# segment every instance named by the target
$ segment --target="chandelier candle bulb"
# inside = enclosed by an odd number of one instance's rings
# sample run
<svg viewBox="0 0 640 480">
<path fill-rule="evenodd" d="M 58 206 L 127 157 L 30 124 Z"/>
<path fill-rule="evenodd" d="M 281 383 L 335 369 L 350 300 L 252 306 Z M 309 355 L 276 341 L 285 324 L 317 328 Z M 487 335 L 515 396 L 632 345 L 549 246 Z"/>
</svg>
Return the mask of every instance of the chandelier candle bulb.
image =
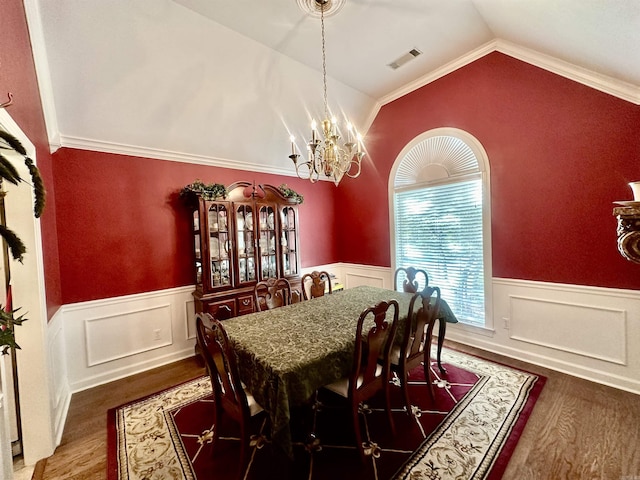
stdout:
<svg viewBox="0 0 640 480">
<path fill-rule="evenodd" d="M 636 181 L 634 182 L 630 182 L 629 185 L 631 187 L 634 197 L 634 201 L 640 201 L 640 181 Z"/>
<path fill-rule="evenodd" d="M 295 138 L 293 135 L 290 136 L 291 144 L 292 155 L 296 155 Z"/>
</svg>

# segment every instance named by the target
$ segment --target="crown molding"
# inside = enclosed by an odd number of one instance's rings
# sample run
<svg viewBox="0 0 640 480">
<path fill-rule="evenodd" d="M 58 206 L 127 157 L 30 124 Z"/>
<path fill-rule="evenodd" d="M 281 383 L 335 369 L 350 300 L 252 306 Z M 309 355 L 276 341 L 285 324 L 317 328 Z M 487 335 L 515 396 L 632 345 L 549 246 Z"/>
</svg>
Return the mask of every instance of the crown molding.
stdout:
<svg viewBox="0 0 640 480">
<path fill-rule="evenodd" d="M 43 32 L 40 9 L 37 0 L 24 0 L 24 6 L 30 38 L 32 45 L 32 54 L 37 77 L 37 81 L 48 140 L 49 146 L 51 153 L 55 152 L 60 145 L 60 138 L 53 92 L 50 69 L 46 52 L 47 50 Z"/>
<path fill-rule="evenodd" d="M 640 106 L 640 87 L 590 70 L 556 58 L 512 43 L 504 40 L 499 39 L 495 41 L 496 45 L 495 50 L 499 52 L 582 84 Z"/>
<path fill-rule="evenodd" d="M 640 87 L 587 69 L 556 58 L 512 43 L 501 39 L 495 39 L 420 78 L 413 82 L 402 87 L 379 99 L 369 118 L 374 118 L 382 106 L 418 89 L 490 53 L 496 51 L 603 92 L 640 106 Z"/>
<path fill-rule="evenodd" d="M 116 154 L 194 164 L 256 172 L 287 176 L 296 176 L 295 170 L 291 169 L 227 159 L 216 157 L 212 157 L 138 146 L 67 136 L 60 136 L 62 147 Z"/>
</svg>

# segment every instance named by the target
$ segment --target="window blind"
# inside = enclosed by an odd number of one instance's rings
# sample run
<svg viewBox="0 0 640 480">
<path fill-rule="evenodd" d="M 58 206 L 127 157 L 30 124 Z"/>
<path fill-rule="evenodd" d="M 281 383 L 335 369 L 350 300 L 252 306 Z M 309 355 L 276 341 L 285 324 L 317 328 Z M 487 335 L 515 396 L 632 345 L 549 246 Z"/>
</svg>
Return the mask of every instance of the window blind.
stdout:
<svg viewBox="0 0 640 480">
<path fill-rule="evenodd" d="M 411 266 L 425 269 L 429 276 L 429 285 L 440 287 L 443 299 L 449 304 L 459 321 L 484 326 L 484 272 L 482 210 L 482 179 L 473 180 L 419 188 L 395 193 L 395 219 L 396 267 Z"/>
</svg>

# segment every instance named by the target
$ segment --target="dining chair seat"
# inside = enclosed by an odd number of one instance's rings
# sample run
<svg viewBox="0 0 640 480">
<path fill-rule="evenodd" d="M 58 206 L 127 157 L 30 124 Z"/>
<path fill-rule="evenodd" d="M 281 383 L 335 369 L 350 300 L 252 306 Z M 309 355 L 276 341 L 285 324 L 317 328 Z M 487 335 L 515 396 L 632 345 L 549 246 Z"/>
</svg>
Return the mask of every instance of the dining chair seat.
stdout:
<svg viewBox="0 0 640 480">
<path fill-rule="evenodd" d="M 345 398 L 348 398 L 349 390 L 349 378 L 346 377 L 323 387 Z M 383 370 L 383 365 L 378 364 L 375 375 L 377 377 L 381 375 Z M 361 387 L 364 380 L 364 376 L 360 375 L 357 380 L 356 388 Z"/>
</svg>

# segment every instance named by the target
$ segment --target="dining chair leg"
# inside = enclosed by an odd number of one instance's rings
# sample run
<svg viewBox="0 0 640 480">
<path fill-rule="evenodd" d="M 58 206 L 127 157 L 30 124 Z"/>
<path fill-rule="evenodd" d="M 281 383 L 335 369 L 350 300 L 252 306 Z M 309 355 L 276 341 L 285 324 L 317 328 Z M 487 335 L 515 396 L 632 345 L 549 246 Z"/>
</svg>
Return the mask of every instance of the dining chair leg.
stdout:
<svg viewBox="0 0 640 480">
<path fill-rule="evenodd" d="M 440 371 L 443 375 L 447 373 L 446 369 L 442 366 L 441 361 L 441 354 L 446 332 L 446 320 L 441 318 L 437 320 L 439 323 L 439 328 L 437 350 L 437 364 Z"/>
<path fill-rule="evenodd" d="M 408 382 L 408 372 L 406 371 L 406 367 L 402 366 L 401 369 L 400 375 L 402 383 L 403 396 L 404 398 L 406 409 L 407 414 L 411 415 L 412 411 L 411 407 L 412 407 L 409 395 Z"/>
<path fill-rule="evenodd" d="M 362 464 L 365 462 L 365 455 L 361 432 L 360 430 L 359 415 L 358 411 L 359 409 L 359 403 L 352 402 L 352 412 L 353 426 L 356 439 L 356 446 L 360 456 Z"/>
<path fill-rule="evenodd" d="M 239 479 L 243 478 L 244 469 L 246 468 L 247 460 L 247 456 L 250 437 L 247 425 L 242 425 L 240 435 L 241 448 L 240 455 L 240 459 L 238 467 L 238 473 L 237 478 Z"/>
<path fill-rule="evenodd" d="M 425 348 L 424 355 L 423 365 L 425 381 L 428 389 L 429 395 L 432 401 L 435 401 L 434 387 L 433 386 L 434 382 L 430 364 L 430 356 L 427 350 Z"/>
<path fill-rule="evenodd" d="M 391 430 L 393 436 L 395 436 L 395 425 L 393 419 L 391 407 L 391 397 L 390 392 L 391 380 L 390 375 L 387 374 L 386 376 L 384 392 L 385 398 L 386 411 L 389 423 Z"/>
</svg>

